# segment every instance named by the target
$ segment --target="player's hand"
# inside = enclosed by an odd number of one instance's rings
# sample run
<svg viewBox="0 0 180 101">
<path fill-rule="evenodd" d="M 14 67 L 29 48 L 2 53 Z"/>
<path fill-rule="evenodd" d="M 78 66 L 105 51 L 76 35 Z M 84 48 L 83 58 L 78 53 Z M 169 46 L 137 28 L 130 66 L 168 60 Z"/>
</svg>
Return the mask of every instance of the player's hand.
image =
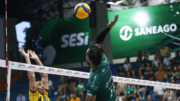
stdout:
<svg viewBox="0 0 180 101">
<path fill-rule="evenodd" d="M 34 51 L 30 50 L 29 49 L 30 59 L 36 60 L 40 59 L 39 58 Z"/>
<path fill-rule="evenodd" d="M 115 19 L 112 21 L 110 21 L 112 22 L 108 24 L 108 28 L 112 28 L 117 21 L 118 19 L 118 15 L 115 15 Z"/>
<path fill-rule="evenodd" d="M 21 52 L 25 58 L 29 58 L 29 49 L 27 53 L 24 51 L 24 47 L 20 47 L 20 50 Z"/>
</svg>

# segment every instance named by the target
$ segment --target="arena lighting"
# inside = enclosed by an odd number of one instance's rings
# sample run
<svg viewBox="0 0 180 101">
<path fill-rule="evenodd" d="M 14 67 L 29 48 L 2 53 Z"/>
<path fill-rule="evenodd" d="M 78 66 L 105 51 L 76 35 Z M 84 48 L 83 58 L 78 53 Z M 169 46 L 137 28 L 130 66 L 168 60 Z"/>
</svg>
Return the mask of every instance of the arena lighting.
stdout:
<svg viewBox="0 0 180 101">
<path fill-rule="evenodd" d="M 148 15 L 147 12 L 143 11 L 139 11 L 141 12 L 137 12 L 133 18 L 134 21 L 141 27 L 145 26 L 149 21 L 150 20 Z"/>
<path fill-rule="evenodd" d="M 107 4 L 115 5 L 119 5 L 125 2 L 123 1 L 125 0 L 120 0 L 122 1 L 116 1 L 115 3 L 113 2 L 107 2 Z"/>
<path fill-rule="evenodd" d="M 23 46 L 26 41 L 25 39 L 26 35 L 26 31 L 25 30 L 31 27 L 30 22 L 24 21 L 21 22 L 15 25 L 16 30 L 17 40 L 19 43 L 18 44 L 19 48 Z"/>
</svg>

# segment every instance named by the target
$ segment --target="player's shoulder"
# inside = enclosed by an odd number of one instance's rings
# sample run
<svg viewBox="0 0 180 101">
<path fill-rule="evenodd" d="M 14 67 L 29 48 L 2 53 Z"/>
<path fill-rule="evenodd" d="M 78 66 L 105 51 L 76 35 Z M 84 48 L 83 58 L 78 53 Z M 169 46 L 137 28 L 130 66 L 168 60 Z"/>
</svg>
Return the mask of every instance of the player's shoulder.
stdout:
<svg viewBox="0 0 180 101">
<path fill-rule="evenodd" d="M 96 73 L 96 76 L 100 78 L 104 77 L 105 76 L 107 71 L 109 70 L 105 68 L 103 68 L 103 69 Z"/>
<path fill-rule="evenodd" d="M 90 76 L 89 80 L 90 79 L 99 79 L 103 77 L 103 74 L 100 72 L 95 73 L 94 75 Z"/>
</svg>

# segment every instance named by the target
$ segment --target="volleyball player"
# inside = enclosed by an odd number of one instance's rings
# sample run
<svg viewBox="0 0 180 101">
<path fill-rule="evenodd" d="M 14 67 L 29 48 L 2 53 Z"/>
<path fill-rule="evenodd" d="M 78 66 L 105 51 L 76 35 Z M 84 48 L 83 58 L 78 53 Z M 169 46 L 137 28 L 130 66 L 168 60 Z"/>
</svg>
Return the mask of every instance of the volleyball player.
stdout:
<svg viewBox="0 0 180 101">
<path fill-rule="evenodd" d="M 115 90 L 115 88 L 111 72 L 109 63 L 107 58 L 103 52 L 103 49 L 101 45 L 106 35 L 116 22 L 118 18 L 118 15 L 115 15 L 115 20 L 108 24 L 107 28 L 100 33 L 96 38 L 94 43 L 89 47 L 86 53 L 86 59 L 89 66 L 90 64 L 91 69 L 90 76 L 88 80 L 87 89 L 87 94 L 86 101 L 117 101 L 117 96 Z"/>
<path fill-rule="evenodd" d="M 50 101 L 49 97 L 48 96 L 48 75 L 45 73 L 39 73 L 41 77 L 41 80 L 37 81 L 36 82 L 35 73 L 31 71 L 27 71 L 29 72 L 26 74 L 28 74 L 29 82 L 29 101 Z M 35 60 L 36 64 L 42 66 L 43 66 L 43 65 L 34 51 L 28 50 L 27 54 L 26 52 L 25 52 L 23 47 L 21 47 L 20 50 L 25 58 L 27 64 L 31 64 L 30 59 L 30 58 L 34 60 Z"/>
</svg>

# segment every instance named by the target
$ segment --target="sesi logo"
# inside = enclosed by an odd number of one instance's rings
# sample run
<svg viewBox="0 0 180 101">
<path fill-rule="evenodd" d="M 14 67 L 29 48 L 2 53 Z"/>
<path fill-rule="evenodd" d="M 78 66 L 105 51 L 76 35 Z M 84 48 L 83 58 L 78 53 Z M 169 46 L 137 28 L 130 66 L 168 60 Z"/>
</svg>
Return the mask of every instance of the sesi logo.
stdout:
<svg viewBox="0 0 180 101">
<path fill-rule="evenodd" d="M 89 36 L 89 32 L 86 32 L 86 34 L 83 32 L 77 34 L 75 33 L 69 35 L 67 34 L 62 36 L 61 39 L 61 41 L 64 43 L 61 44 L 61 48 L 65 48 L 69 46 L 70 47 L 80 46 L 84 45 L 88 45 Z"/>
</svg>

